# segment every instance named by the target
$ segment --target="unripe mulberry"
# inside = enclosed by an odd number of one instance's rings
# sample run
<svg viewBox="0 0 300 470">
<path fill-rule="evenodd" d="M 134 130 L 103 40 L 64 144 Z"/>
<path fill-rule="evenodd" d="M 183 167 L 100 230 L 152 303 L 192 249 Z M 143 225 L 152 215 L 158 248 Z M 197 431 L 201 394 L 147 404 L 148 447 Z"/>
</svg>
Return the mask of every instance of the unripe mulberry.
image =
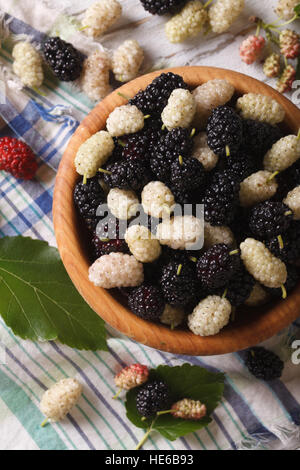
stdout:
<svg viewBox="0 0 300 470">
<path fill-rule="evenodd" d="M 274 144 L 264 157 L 264 169 L 273 172 L 278 171 L 280 172 L 286 169 L 295 163 L 300 157 L 300 140 L 297 136 L 293 135 L 288 136 L 284 137 Z"/>
<path fill-rule="evenodd" d="M 258 306 L 263 305 L 269 301 L 270 297 L 270 296 L 266 290 L 258 283 L 256 283 L 253 288 L 251 293 L 247 300 L 245 301 L 245 305 L 246 305 L 250 307 L 254 307 Z"/>
<path fill-rule="evenodd" d="M 300 220 L 300 186 L 298 186 L 289 192 L 283 202 L 293 211 L 293 214 L 294 220 Z"/>
<path fill-rule="evenodd" d="M 153 235 L 145 226 L 137 225 L 131 225 L 126 231 L 125 236 L 125 240 L 129 247 L 130 251 L 135 257 L 139 261 L 143 263 L 149 263 L 155 261 L 161 254 L 161 247 L 159 242 Z"/>
<path fill-rule="evenodd" d="M 111 154 L 114 148 L 114 143 L 112 138 L 108 132 L 104 131 L 100 131 L 95 134 L 84 142 L 80 147 L 76 155 L 75 161 L 76 172 L 89 178 L 95 176 L 99 168 L 103 166 L 106 162 Z"/>
<path fill-rule="evenodd" d="M 226 80 L 219 79 L 215 79 L 207 82 L 201 85 L 196 88 L 192 92 L 196 102 L 196 112 L 194 122 L 196 126 L 202 129 L 206 127 L 208 119 L 213 111 L 216 107 L 224 105 L 231 100 L 235 90 L 233 85 Z"/>
<path fill-rule="evenodd" d="M 294 17 L 295 13 L 294 9 L 299 2 L 299 0 L 279 0 L 278 4 L 276 8 L 276 13 L 281 19 L 288 20 L 292 19 Z"/>
<path fill-rule="evenodd" d="M 160 322 L 164 324 L 168 325 L 173 329 L 180 325 L 184 320 L 185 316 L 185 312 L 182 308 L 171 306 L 173 305 L 166 304 L 165 308 L 161 317 L 160 318 Z"/>
<path fill-rule="evenodd" d="M 144 115 L 136 106 L 132 105 L 122 105 L 124 106 L 117 107 L 109 116 L 106 124 L 108 132 L 113 136 L 117 137 L 123 135 L 135 133 L 141 130 L 144 126 Z"/>
<path fill-rule="evenodd" d="M 189 328 L 194 334 L 202 336 L 209 336 L 218 334 L 229 322 L 232 308 L 230 303 L 226 298 L 222 298 L 218 296 L 209 296 L 200 302 L 195 308 L 191 315 L 188 316 L 188 324 Z"/>
<path fill-rule="evenodd" d="M 175 203 L 174 197 L 171 191 L 164 183 L 158 181 L 154 181 L 147 184 L 144 188 L 142 192 L 142 202 L 143 208 L 146 214 L 150 215 L 156 218 L 168 218 L 174 209 Z"/>
<path fill-rule="evenodd" d="M 199 401 L 194 400 L 185 398 L 172 405 L 172 417 L 179 418 L 189 420 L 199 420 L 205 416 L 207 412 L 206 406 Z"/>
<path fill-rule="evenodd" d="M 89 269 L 89 279 L 94 285 L 109 289 L 117 287 L 134 287 L 142 284 L 144 278 L 143 265 L 134 258 L 136 257 L 121 253 L 111 253 L 108 255 L 104 255 L 97 259 Z"/>
<path fill-rule="evenodd" d="M 43 70 L 42 65 L 42 59 L 40 55 L 30 43 L 26 42 L 20 42 L 14 46 L 12 53 L 14 59 L 13 68 L 14 73 L 19 77 L 24 86 L 31 88 L 38 88 L 42 85 L 44 78 Z"/>
<path fill-rule="evenodd" d="M 203 234 L 203 227 L 201 221 L 192 215 L 186 215 L 182 216 L 176 216 L 171 219 L 167 219 L 158 225 L 156 235 L 162 245 L 166 245 L 175 250 L 191 249 L 194 245 L 199 243 Z"/>
<path fill-rule="evenodd" d="M 230 228 L 226 226 L 213 226 L 207 222 L 205 222 L 204 227 L 204 249 L 208 249 L 215 245 L 220 244 L 224 244 L 230 246 L 234 245 L 235 242 L 234 235 Z"/>
<path fill-rule="evenodd" d="M 83 31 L 90 37 L 96 38 L 100 36 L 116 22 L 120 17 L 122 12 L 122 8 L 120 4 L 117 0 L 101 0 L 91 5 L 86 11 L 82 23 Z"/>
<path fill-rule="evenodd" d="M 163 123 L 169 131 L 174 128 L 180 127 L 185 128 L 189 127 L 194 117 L 196 106 L 194 98 L 192 94 L 187 90 L 181 89 L 177 89 L 172 92 L 167 105 L 164 109 L 161 116 Z"/>
<path fill-rule="evenodd" d="M 166 35 L 168 39 L 171 43 L 178 43 L 182 42 L 188 38 L 196 36 L 201 32 L 204 26 L 207 21 L 208 15 L 201 1 L 197 0 L 191 0 L 184 6 L 180 13 L 179 13 L 174 16 L 166 23 L 165 28 Z"/>
<path fill-rule="evenodd" d="M 139 70 L 144 59 L 144 53 L 138 42 L 135 40 L 127 40 L 122 44 L 114 51 L 112 61 L 112 69 L 116 79 L 121 82 L 126 82 L 131 80 L 137 77 Z"/>
<path fill-rule="evenodd" d="M 242 117 L 245 119 L 249 119 L 256 120 L 269 123 L 270 124 L 277 124 L 283 121 L 285 116 L 285 112 L 283 108 L 277 101 L 273 99 L 269 96 L 259 94 L 249 93 L 239 98 L 237 102 L 237 108 L 241 113 Z"/>
<path fill-rule="evenodd" d="M 59 421 L 65 418 L 65 417 L 77 403 L 82 393 L 82 385 L 75 379 L 71 378 L 67 378 L 62 380 L 55 384 L 49 389 L 45 392 L 42 398 L 40 405 L 40 410 L 47 418 L 53 422 Z"/>
<path fill-rule="evenodd" d="M 263 49 L 265 45 L 265 41 L 264 37 L 260 36 L 252 35 L 243 41 L 240 47 L 240 54 L 241 58 L 246 64 L 250 65 L 252 64 L 260 58 Z"/>
<path fill-rule="evenodd" d="M 277 77 L 279 76 L 281 67 L 280 62 L 280 55 L 275 53 L 272 53 L 272 54 L 268 56 L 264 63 L 263 70 L 265 74 L 268 78 L 272 78 Z"/>
<path fill-rule="evenodd" d="M 139 202 L 138 198 L 134 191 L 123 189 L 116 188 L 112 188 L 109 192 L 107 198 L 107 204 L 110 211 L 116 218 L 124 220 L 130 219 L 136 215 L 138 210 Z"/>
<path fill-rule="evenodd" d="M 278 288 L 285 284 L 287 277 L 287 270 L 285 264 L 270 252 L 263 243 L 252 238 L 248 238 L 240 244 L 241 253 L 241 257 L 246 268 L 251 275 L 260 283 L 267 287 Z"/>
<path fill-rule="evenodd" d="M 259 171 L 254 173 L 245 179 L 240 185 L 240 194 L 239 192 L 240 203 L 242 207 L 250 207 L 260 202 L 266 201 L 274 196 L 278 188 L 278 185 L 276 181 L 276 178 L 272 177 L 272 173 L 268 171 Z"/>
<path fill-rule="evenodd" d="M 207 134 L 204 132 L 199 133 L 194 139 L 194 147 L 193 151 L 192 156 L 202 163 L 203 167 L 204 167 L 205 171 L 211 171 L 217 164 L 218 160 L 218 156 L 212 151 L 208 145 L 207 140 Z"/>
<path fill-rule="evenodd" d="M 110 93 L 111 89 L 109 82 L 109 73 L 111 66 L 110 60 L 106 53 L 102 51 L 95 51 L 84 61 L 83 70 L 81 81 L 82 88 L 84 92 L 91 100 L 95 101 L 99 101 L 101 100 Z"/>
<path fill-rule="evenodd" d="M 245 4 L 245 0 L 217 0 L 211 7 L 209 10 L 209 18 L 211 27 L 213 32 L 219 34 L 223 33 L 229 29 L 232 24 L 236 21 L 238 17 L 242 12 L 244 8 Z"/>
<path fill-rule="evenodd" d="M 284 70 L 279 80 L 277 81 L 276 88 L 280 93 L 284 93 L 292 90 L 293 84 L 296 78 L 296 70 L 290 63 Z"/>
<path fill-rule="evenodd" d="M 114 379 L 116 386 L 121 389 L 128 390 L 139 386 L 148 381 L 149 374 L 149 370 L 147 366 L 140 364 L 133 364 L 124 368 L 116 375 Z"/>
<path fill-rule="evenodd" d="M 283 55 L 288 59 L 293 59 L 297 58 L 300 54 L 300 36 L 294 31 L 287 29 L 282 31 L 281 32 L 279 37 L 280 45 L 280 50 Z"/>
</svg>

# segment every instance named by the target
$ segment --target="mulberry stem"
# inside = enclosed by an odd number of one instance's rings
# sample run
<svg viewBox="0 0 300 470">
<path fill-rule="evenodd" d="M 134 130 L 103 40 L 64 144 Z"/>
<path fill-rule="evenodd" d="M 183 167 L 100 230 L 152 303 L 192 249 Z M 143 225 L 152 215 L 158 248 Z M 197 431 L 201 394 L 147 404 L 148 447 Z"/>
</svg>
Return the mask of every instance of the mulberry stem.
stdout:
<svg viewBox="0 0 300 470">
<path fill-rule="evenodd" d="M 178 267 L 177 272 L 177 276 L 179 276 L 182 270 L 183 265 L 181 263 Z"/>
<path fill-rule="evenodd" d="M 191 257 L 189 258 L 192 262 L 196 263 L 197 262 L 197 258 L 195 257 Z"/>
<path fill-rule="evenodd" d="M 122 388 L 120 388 L 117 392 L 112 398 L 115 399 L 117 399 L 121 393 L 122 392 Z"/>
<path fill-rule="evenodd" d="M 222 296 L 223 299 L 225 299 L 227 295 L 228 291 L 228 289 L 226 288 Z"/>
<path fill-rule="evenodd" d="M 157 416 L 160 416 L 166 414 L 174 413 L 174 410 L 170 409 L 171 410 L 165 410 L 157 412 Z"/>
<path fill-rule="evenodd" d="M 149 114 L 144 116 L 144 120 L 148 119 L 152 116 Z"/>
<path fill-rule="evenodd" d="M 83 184 L 86 185 L 87 183 L 87 176 L 88 175 L 84 174 L 83 179 Z"/>
<path fill-rule="evenodd" d="M 126 145 L 122 140 L 118 139 L 118 144 L 122 147 L 124 148 Z"/>
<path fill-rule="evenodd" d="M 237 249 L 232 251 L 228 254 L 231 256 L 239 253 L 239 250 Z"/>
<path fill-rule="evenodd" d="M 191 132 L 190 137 L 193 137 L 195 134 L 196 130 L 194 127 Z"/>
<path fill-rule="evenodd" d="M 109 171 L 101 168 L 99 168 L 98 171 L 102 173 L 104 173 L 110 175 L 113 173 Z"/>
<path fill-rule="evenodd" d="M 32 87 L 33 91 L 34 91 L 39 95 L 44 97 L 48 96 L 36 87 Z"/>
<path fill-rule="evenodd" d="M 297 135 L 297 140 L 300 140 L 300 128 Z"/>
<path fill-rule="evenodd" d="M 135 449 L 136 450 L 142 449 L 141 448 L 147 440 L 149 436 L 153 429 L 153 426 L 156 420 L 155 418 L 152 422 L 151 426 L 150 426 L 145 434 Z"/>
<path fill-rule="evenodd" d="M 211 4 L 213 0 L 208 0 L 204 5 L 203 7 L 206 8 Z"/>
<path fill-rule="evenodd" d="M 289 211 L 287 211 L 283 214 L 286 216 L 292 215 L 293 213 L 291 210 Z"/>
<path fill-rule="evenodd" d="M 282 291 L 282 298 L 285 299 L 287 298 L 287 292 L 285 287 L 282 283 L 281 287 Z"/>
<path fill-rule="evenodd" d="M 47 424 L 48 424 L 49 419 L 47 418 L 41 423 L 41 427 L 45 427 L 46 425 Z"/>
<path fill-rule="evenodd" d="M 131 98 L 130 97 L 120 92 L 116 93 L 121 97 L 127 100 L 128 102 Z"/>
<path fill-rule="evenodd" d="M 280 249 L 283 249 L 284 247 L 284 243 L 281 235 L 280 235 L 277 237 L 278 239 Z"/>
<path fill-rule="evenodd" d="M 271 182 L 280 172 L 279 171 L 275 171 L 267 180 L 267 183 Z"/>
<path fill-rule="evenodd" d="M 179 162 L 181 166 L 183 163 L 183 158 L 180 154 L 179 158 Z"/>
<path fill-rule="evenodd" d="M 229 157 L 230 155 L 230 148 L 227 144 L 225 148 L 226 150 L 226 156 Z"/>
</svg>

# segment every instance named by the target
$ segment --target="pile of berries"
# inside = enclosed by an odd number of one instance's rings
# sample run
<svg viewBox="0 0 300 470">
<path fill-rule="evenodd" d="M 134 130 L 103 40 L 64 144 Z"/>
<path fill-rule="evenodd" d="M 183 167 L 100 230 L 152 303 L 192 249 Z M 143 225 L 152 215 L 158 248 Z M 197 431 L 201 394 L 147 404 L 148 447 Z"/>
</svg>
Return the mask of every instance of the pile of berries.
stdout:
<svg viewBox="0 0 300 470">
<path fill-rule="evenodd" d="M 263 70 L 265 75 L 269 78 L 277 78 L 277 82 L 276 87 L 279 92 L 284 93 L 290 91 L 296 78 L 296 67 L 294 63 L 288 63 L 288 59 L 293 60 L 298 59 L 300 55 L 300 35 L 293 30 L 285 27 L 288 25 L 300 17 L 299 7 L 295 8 L 299 2 L 295 0 L 280 0 L 276 10 L 278 17 L 289 20 L 279 25 L 277 23 L 269 24 L 257 17 L 251 17 L 250 21 L 257 24 L 257 30 L 255 35 L 250 35 L 244 40 L 240 46 L 240 57 L 246 64 L 250 65 L 261 60 L 266 49 L 268 49 L 268 53 L 263 63 Z M 264 30 L 266 35 L 267 41 L 260 31 Z M 270 46 L 277 47 L 277 50 L 271 50 Z M 286 28 L 281 30 L 281 26 Z"/>
<path fill-rule="evenodd" d="M 270 298 L 287 297 L 300 279 L 297 266 L 300 256 L 300 134 L 284 136 L 278 125 L 284 120 L 285 112 L 279 103 L 267 96 L 249 93 L 234 101 L 234 87 L 225 80 L 213 80 L 191 91 L 180 75 L 162 74 L 130 100 L 129 104 L 115 109 L 108 117 L 106 130 L 96 133 L 79 148 L 75 161 L 76 170 L 82 177 L 74 188 L 74 201 L 80 218 L 87 229 L 93 249 L 89 278 L 97 287 L 120 288 L 131 311 L 143 320 L 162 323 L 172 328 L 186 325 L 194 334 L 204 336 L 215 335 L 228 324 L 235 308 L 244 305 L 258 306 Z M 140 411 L 145 417 L 155 411 L 145 403 L 146 396 L 153 394 L 167 407 L 167 392 L 159 382 L 141 392 L 139 400 Z M 204 204 L 204 224 L 199 217 L 197 209 L 199 204 Z M 182 212 L 182 206 L 188 203 L 189 213 Z"/>
</svg>

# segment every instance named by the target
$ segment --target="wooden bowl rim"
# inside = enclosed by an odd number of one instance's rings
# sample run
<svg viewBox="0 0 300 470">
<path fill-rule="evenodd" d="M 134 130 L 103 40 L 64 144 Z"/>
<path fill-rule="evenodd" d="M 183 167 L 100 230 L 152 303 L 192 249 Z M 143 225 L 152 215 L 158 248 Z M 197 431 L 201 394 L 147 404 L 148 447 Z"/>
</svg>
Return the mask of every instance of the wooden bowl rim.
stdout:
<svg viewBox="0 0 300 470">
<path fill-rule="evenodd" d="M 249 76 L 225 69 L 199 66 L 187 66 L 161 70 L 140 77 L 120 87 L 99 103 L 82 122 L 71 139 L 60 163 L 56 179 L 53 204 L 53 216 L 56 239 L 62 260 L 68 273 L 76 288 L 93 310 L 115 329 L 134 340 L 150 347 L 178 354 L 195 355 L 215 355 L 229 353 L 250 347 L 272 337 L 299 317 L 300 313 L 300 286 L 284 301 L 280 301 L 272 307 L 266 306 L 261 314 L 232 324 L 224 329 L 217 335 L 209 337 L 201 337 L 184 330 L 171 330 L 163 325 L 151 323 L 140 319 L 123 306 L 107 290 L 94 286 L 88 279 L 88 271 L 89 263 L 77 231 L 78 227 L 73 201 L 73 188 L 78 176 L 74 167 L 74 158 L 81 143 L 104 126 L 108 114 L 116 107 L 127 102 L 121 95 L 131 96 L 151 82 L 154 78 L 162 73 L 172 72 L 181 75 L 189 85 L 194 87 L 211 79 L 228 79 L 238 91 L 260 93 L 273 97 L 285 108 L 286 114 L 285 124 L 294 132 L 300 127 L 300 110 L 285 97 L 269 86 Z"/>
</svg>

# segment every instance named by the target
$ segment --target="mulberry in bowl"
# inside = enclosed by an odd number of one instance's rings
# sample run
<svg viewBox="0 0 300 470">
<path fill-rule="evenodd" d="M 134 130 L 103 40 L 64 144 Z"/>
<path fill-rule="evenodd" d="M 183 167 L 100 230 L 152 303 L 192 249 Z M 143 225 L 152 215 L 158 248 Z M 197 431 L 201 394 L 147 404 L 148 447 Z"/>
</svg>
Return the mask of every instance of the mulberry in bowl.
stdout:
<svg viewBox="0 0 300 470">
<path fill-rule="evenodd" d="M 77 129 L 62 159 L 57 176 L 54 197 L 54 220 L 57 242 L 63 262 L 74 284 L 90 306 L 115 329 L 135 340 L 151 347 L 179 354 L 200 355 L 224 354 L 252 346 L 272 336 L 300 316 L 300 294 L 296 261 L 299 256 L 299 195 L 298 142 L 297 137 L 300 120 L 300 109 L 273 89 L 254 79 L 232 71 L 205 67 L 183 67 L 153 73 L 139 78 L 123 86 L 98 104 Z M 136 243 L 148 226 L 127 229 L 125 240 L 113 240 L 97 236 L 93 211 L 98 203 L 104 202 L 115 212 L 115 203 L 126 191 L 130 194 L 127 212 L 140 201 L 146 215 L 157 221 L 155 229 L 156 238 L 149 241 L 147 248 Z M 160 233 L 175 204 L 204 204 L 205 229 L 203 250 L 189 250 L 189 227 L 187 238 L 162 237 Z M 153 86 L 142 92 L 156 77 L 169 72 L 173 74 L 158 80 L 161 93 L 153 92 Z M 201 232 L 194 215 L 190 214 L 186 220 L 194 235 Z M 97 136 L 92 147 L 81 145 L 97 133 L 102 150 L 97 155 Z M 171 219 L 175 233 L 178 219 Z M 125 97 L 132 98 L 128 115 L 128 102 Z M 84 202 L 93 200 L 87 209 Z M 105 182 L 101 187 L 98 183 L 99 178 Z"/>
</svg>

